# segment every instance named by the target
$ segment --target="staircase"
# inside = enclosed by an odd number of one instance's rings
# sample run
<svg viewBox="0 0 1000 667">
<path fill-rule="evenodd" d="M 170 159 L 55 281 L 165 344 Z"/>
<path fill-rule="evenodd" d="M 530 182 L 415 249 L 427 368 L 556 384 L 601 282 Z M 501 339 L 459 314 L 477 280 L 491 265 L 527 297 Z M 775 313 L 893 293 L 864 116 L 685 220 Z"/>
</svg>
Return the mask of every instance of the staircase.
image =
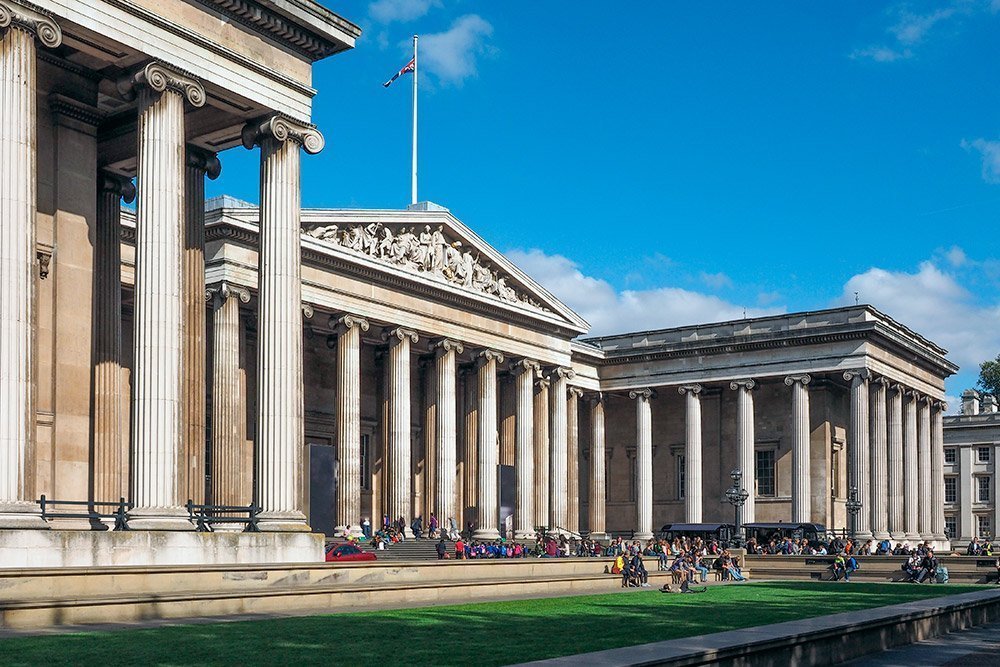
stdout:
<svg viewBox="0 0 1000 667">
<path fill-rule="evenodd" d="M 365 550 L 372 550 L 379 560 L 394 561 L 418 561 L 437 560 L 436 546 L 439 541 L 427 539 L 408 539 L 395 544 L 387 544 L 385 550 L 374 550 L 367 546 Z M 450 556 L 454 558 L 454 543 L 446 542 Z"/>
</svg>

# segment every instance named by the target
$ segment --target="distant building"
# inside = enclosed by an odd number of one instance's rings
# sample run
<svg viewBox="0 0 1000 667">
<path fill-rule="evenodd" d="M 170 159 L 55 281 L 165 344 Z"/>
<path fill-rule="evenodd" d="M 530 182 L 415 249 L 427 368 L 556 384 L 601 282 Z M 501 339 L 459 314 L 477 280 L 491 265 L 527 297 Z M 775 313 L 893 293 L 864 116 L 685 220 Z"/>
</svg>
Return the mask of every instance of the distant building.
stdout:
<svg viewBox="0 0 1000 667">
<path fill-rule="evenodd" d="M 1000 493 L 1000 477 L 997 462 L 1000 457 L 1000 414 L 996 397 L 982 394 L 974 390 L 966 390 L 962 396 L 961 414 L 944 417 L 945 493 L 945 522 L 948 533 L 957 548 L 965 547 L 974 537 L 994 539 L 1000 520 L 1000 504 L 996 501 Z"/>
</svg>

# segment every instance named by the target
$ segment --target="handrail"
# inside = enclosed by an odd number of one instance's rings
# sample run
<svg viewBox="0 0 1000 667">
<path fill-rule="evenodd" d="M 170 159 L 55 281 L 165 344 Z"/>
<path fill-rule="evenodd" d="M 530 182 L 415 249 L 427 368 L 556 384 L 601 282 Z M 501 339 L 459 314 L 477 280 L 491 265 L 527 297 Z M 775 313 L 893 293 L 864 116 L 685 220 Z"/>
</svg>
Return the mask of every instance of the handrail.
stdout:
<svg viewBox="0 0 1000 667">
<path fill-rule="evenodd" d="M 120 497 L 118 501 L 77 501 L 49 499 L 43 493 L 38 501 L 41 511 L 42 519 L 46 521 L 53 518 L 73 518 L 97 520 L 115 518 L 115 524 L 112 530 L 119 531 L 129 530 L 127 523 L 127 511 L 133 508 L 133 504 Z M 55 505 L 91 508 L 86 512 L 53 511 L 49 508 Z M 115 508 L 115 512 L 102 512 L 96 511 L 96 507 L 110 507 Z"/>
</svg>

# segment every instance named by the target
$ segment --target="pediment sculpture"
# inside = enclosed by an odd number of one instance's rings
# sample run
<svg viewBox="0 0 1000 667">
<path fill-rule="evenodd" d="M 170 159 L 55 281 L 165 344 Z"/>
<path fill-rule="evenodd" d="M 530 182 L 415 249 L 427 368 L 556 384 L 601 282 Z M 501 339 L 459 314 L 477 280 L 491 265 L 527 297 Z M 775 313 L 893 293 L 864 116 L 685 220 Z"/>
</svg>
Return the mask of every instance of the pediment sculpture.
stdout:
<svg viewBox="0 0 1000 667">
<path fill-rule="evenodd" d="M 380 221 L 341 228 L 336 225 L 319 226 L 305 232 L 310 236 L 353 252 L 419 273 L 430 274 L 453 284 L 495 297 L 506 303 L 525 305 L 544 311 L 549 311 L 539 303 L 509 285 L 507 278 L 481 259 L 477 252 L 474 256 L 472 247 L 465 247 L 460 240 L 448 239 L 441 224 L 434 229 L 428 224 L 419 233 L 416 227 L 401 227 L 395 232 Z"/>
</svg>

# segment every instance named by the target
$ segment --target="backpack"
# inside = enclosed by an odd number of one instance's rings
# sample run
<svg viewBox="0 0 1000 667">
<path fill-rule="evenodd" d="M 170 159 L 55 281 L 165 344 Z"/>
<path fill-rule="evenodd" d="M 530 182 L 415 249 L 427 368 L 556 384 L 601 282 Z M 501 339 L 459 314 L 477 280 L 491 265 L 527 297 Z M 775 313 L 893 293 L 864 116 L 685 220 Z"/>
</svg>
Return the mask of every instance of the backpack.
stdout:
<svg viewBox="0 0 1000 667">
<path fill-rule="evenodd" d="M 943 584 L 948 583 L 949 579 L 948 569 L 943 566 L 939 566 L 936 571 L 935 578 L 935 582 Z"/>
</svg>

